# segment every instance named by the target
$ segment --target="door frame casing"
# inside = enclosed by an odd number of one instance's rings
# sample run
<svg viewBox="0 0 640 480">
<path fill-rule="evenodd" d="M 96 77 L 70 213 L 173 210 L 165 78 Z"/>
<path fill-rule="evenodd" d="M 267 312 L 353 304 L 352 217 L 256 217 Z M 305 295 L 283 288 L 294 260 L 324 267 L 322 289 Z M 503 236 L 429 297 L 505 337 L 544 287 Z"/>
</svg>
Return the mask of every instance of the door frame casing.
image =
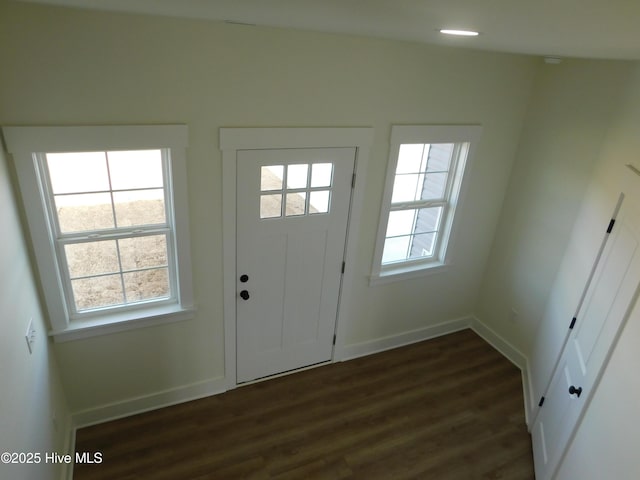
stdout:
<svg viewBox="0 0 640 480">
<path fill-rule="evenodd" d="M 345 257 L 355 262 L 361 214 L 363 208 L 367 166 L 373 137 L 373 128 L 220 128 L 219 137 L 219 147 L 222 152 L 223 212 L 223 299 L 225 366 L 225 382 L 227 390 L 237 388 L 236 361 L 236 249 L 237 155 L 238 150 L 284 149 L 295 148 L 356 148 L 356 154 L 354 171 L 356 175 L 352 192 L 345 248 Z M 336 340 L 331 361 L 340 361 L 343 342 L 344 319 L 348 317 L 354 274 L 352 264 L 347 266 L 343 275 L 339 296 L 338 311 L 336 321 Z"/>
</svg>

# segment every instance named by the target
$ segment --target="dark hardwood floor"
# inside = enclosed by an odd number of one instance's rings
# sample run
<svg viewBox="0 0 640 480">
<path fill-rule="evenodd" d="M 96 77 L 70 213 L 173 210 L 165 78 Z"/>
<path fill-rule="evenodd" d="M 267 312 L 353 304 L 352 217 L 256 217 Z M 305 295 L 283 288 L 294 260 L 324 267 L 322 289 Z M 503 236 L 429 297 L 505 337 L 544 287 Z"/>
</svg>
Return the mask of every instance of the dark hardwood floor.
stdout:
<svg viewBox="0 0 640 480">
<path fill-rule="evenodd" d="M 236 389 L 223 394 L 79 430 L 76 439 L 76 452 L 102 452 L 103 463 L 95 465 L 75 465 L 75 480 L 292 479 L 423 479 L 446 480 L 490 479 L 528 480 L 534 478 L 530 438 L 526 430 L 520 371 L 471 331 L 465 331 L 367 357 L 317 368 Z"/>
</svg>

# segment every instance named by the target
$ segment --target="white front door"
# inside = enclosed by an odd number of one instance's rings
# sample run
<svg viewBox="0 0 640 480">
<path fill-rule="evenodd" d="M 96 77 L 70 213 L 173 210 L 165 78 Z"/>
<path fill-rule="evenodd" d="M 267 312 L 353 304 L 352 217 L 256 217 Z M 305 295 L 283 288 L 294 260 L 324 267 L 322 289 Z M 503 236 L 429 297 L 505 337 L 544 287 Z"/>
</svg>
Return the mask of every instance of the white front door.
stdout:
<svg viewBox="0 0 640 480">
<path fill-rule="evenodd" d="M 355 148 L 315 148 L 308 149 L 238 150 L 237 155 L 237 309 L 236 328 L 237 382 L 241 383 L 331 360 L 340 288 L 355 155 Z"/>
<path fill-rule="evenodd" d="M 592 394 L 619 331 L 635 303 L 640 285 L 640 204 L 635 194 L 626 196 L 592 281 L 567 342 L 532 430 L 536 478 L 542 480 L 551 478 L 565 450 L 587 400 Z"/>
</svg>

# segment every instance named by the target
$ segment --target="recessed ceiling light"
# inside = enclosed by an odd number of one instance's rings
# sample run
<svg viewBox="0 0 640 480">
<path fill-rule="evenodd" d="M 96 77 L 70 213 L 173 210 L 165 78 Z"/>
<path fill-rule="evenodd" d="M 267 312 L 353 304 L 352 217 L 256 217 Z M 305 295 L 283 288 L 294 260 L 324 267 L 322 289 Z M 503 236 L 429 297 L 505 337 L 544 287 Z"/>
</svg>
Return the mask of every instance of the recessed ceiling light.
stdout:
<svg viewBox="0 0 640 480">
<path fill-rule="evenodd" d="M 480 32 L 474 31 L 465 30 L 447 29 L 440 29 L 439 32 L 443 34 L 451 35 L 464 36 L 478 36 Z"/>
</svg>

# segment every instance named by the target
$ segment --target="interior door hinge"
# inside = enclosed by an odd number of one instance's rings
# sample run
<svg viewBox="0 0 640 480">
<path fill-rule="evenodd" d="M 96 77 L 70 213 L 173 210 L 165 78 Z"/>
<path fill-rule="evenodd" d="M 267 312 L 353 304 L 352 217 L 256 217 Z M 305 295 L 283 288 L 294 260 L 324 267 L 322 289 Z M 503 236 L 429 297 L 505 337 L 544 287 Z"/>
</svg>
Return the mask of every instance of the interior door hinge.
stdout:
<svg viewBox="0 0 640 480">
<path fill-rule="evenodd" d="M 345 261 L 342 262 L 341 273 L 343 274 L 345 273 L 346 263 Z"/>
<path fill-rule="evenodd" d="M 351 188 L 354 189 L 355 187 L 356 179 L 356 175 L 357 174 L 353 173 L 352 178 Z"/>
<path fill-rule="evenodd" d="M 577 319 L 575 318 L 577 317 L 573 317 L 570 324 L 569 329 L 573 329 L 575 325 Z"/>
<path fill-rule="evenodd" d="M 545 398 L 546 397 L 542 396 L 539 402 L 538 406 L 541 407 L 543 404 L 545 400 Z"/>
<path fill-rule="evenodd" d="M 615 223 L 615 219 L 612 218 L 609 223 L 606 233 L 611 233 L 611 232 L 613 228 Z"/>
<path fill-rule="evenodd" d="M 337 344 L 336 343 L 336 334 L 334 334 L 333 339 L 333 345 Z"/>
</svg>

